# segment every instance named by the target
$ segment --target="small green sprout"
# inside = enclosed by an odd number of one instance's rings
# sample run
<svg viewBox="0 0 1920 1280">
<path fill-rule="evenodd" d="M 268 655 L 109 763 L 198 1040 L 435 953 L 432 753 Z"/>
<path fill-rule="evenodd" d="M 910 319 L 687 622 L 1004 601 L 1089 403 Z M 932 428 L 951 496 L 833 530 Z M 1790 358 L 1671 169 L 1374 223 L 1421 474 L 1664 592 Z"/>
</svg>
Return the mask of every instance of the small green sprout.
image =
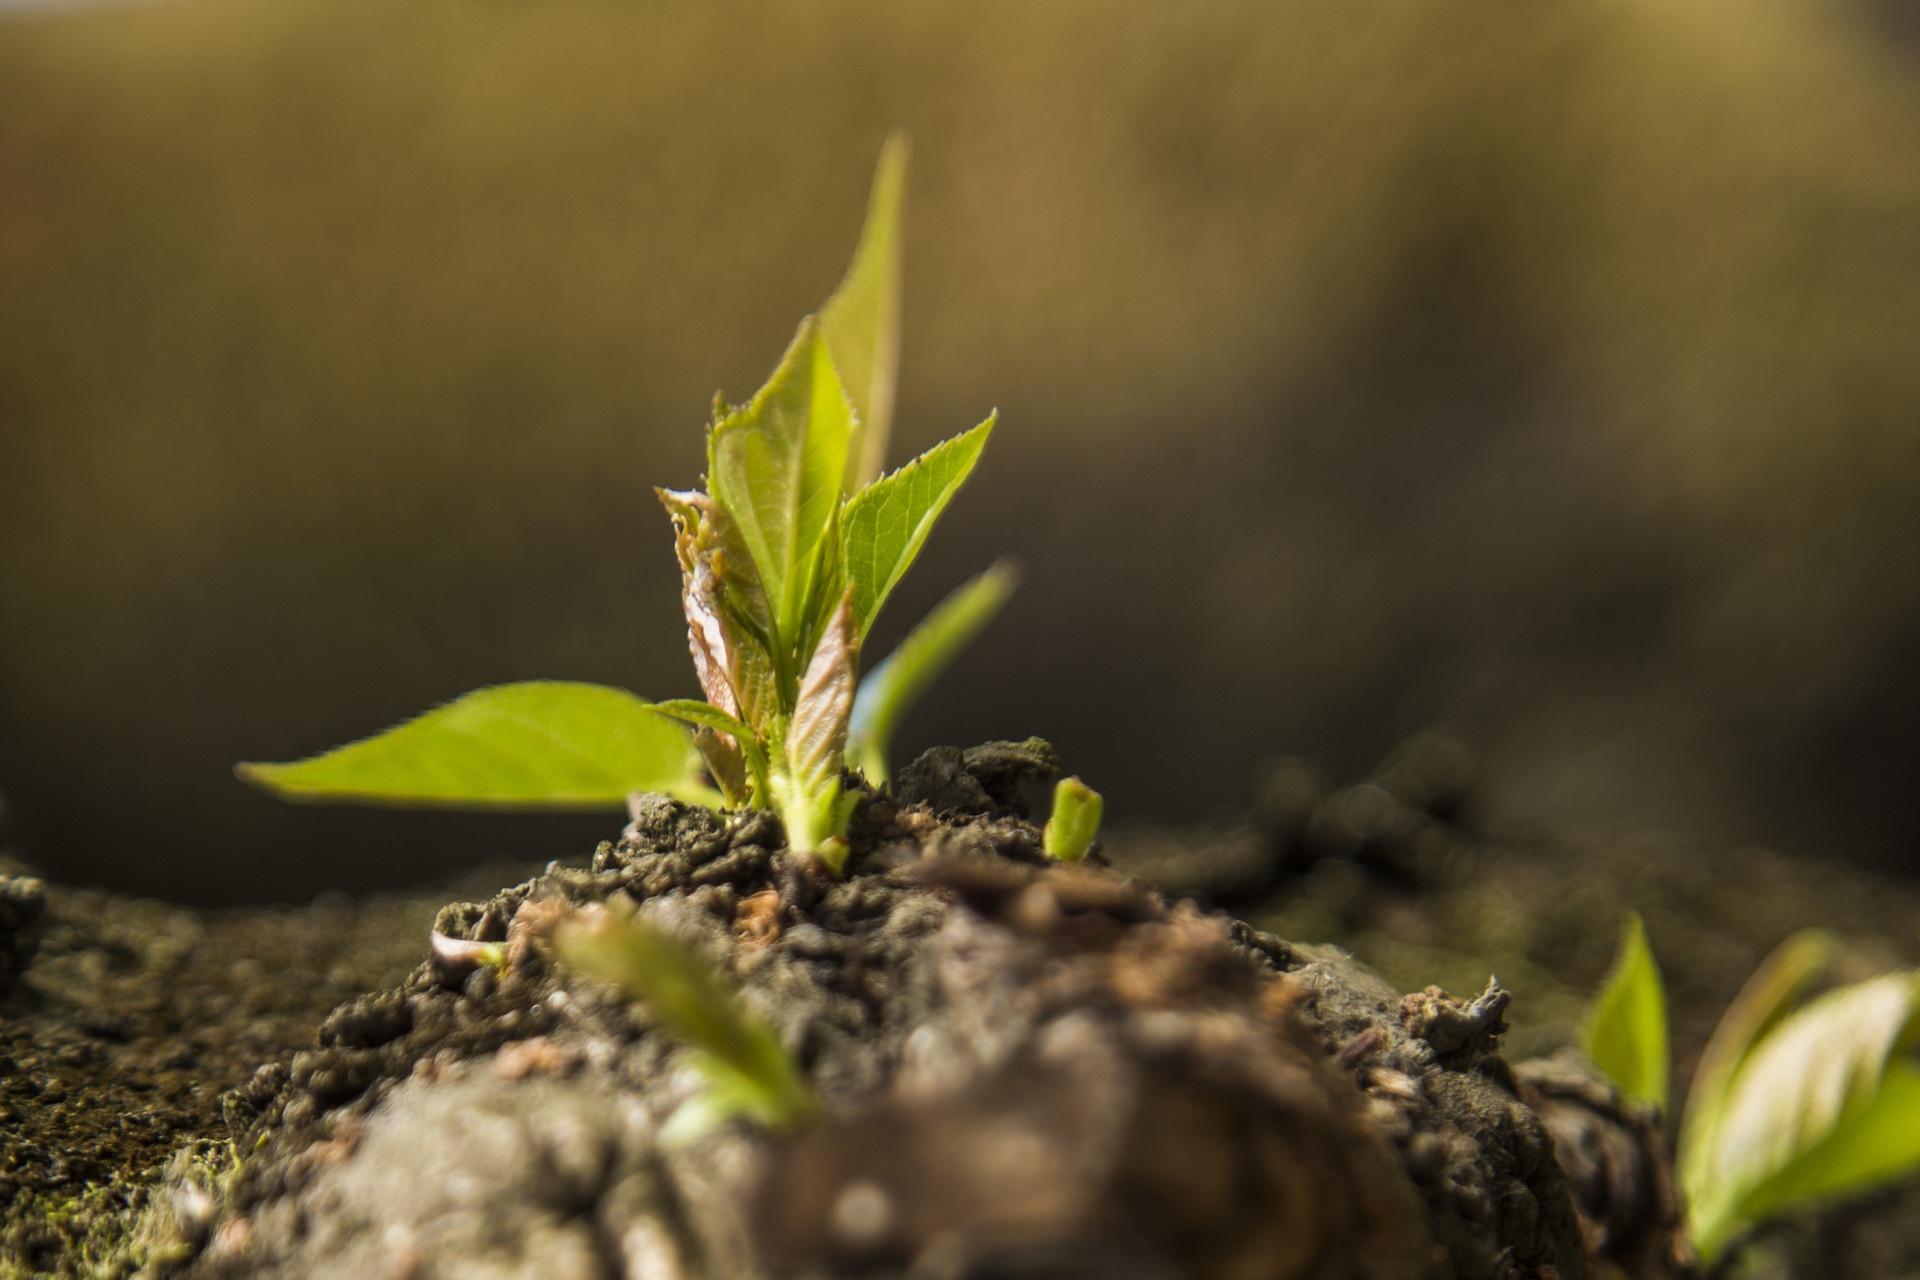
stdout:
<svg viewBox="0 0 1920 1280">
<path fill-rule="evenodd" d="M 1097 834 L 1103 814 L 1103 797 L 1076 777 L 1069 777 L 1059 781 L 1055 787 L 1052 812 L 1044 830 L 1043 847 L 1048 857 L 1065 862 L 1078 862 L 1085 858 Z"/>
<path fill-rule="evenodd" d="M 1780 1214 L 1857 1195 L 1920 1171 L 1920 1067 L 1907 1054 L 1920 1030 L 1920 971 L 1895 972 L 1828 992 L 1803 1004 L 1805 995 L 1826 969 L 1834 946 L 1828 935 L 1807 930 L 1788 939 L 1758 969 L 1723 1016 L 1695 1072 L 1680 1124 L 1676 1166 L 1685 1197 L 1689 1237 L 1704 1264 L 1713 1265 L 1753 1227 Z M 1629 917 L 1616 970 L 1590 1024 L 1588 1051 L 1625 1091 L 1656 1103 L 1664 1089 L 1667 1034 L 1663 990 L 1637 917 Z"/>
<path fill-rule="evenodd" d="M 817 1114 L 820 1105 L 809 1080 L 771 1025 L 746 1009 L 735 990 L 708 961 L 668 931 L 647 921 L 596 908 L 580 912 L 554 929 L 554 940 L 564 962 L 576 971 L 609 981 L 644 1003 L 660 1027 L 690 1049 L 692 1065 L 706 1081 L 706 1090 L 675 1112 L 661 1132 L 663 1144 L 686 1143 L 722 1122 L 739 1117 L 774 1132 L 788 1132 Z"/>
<path fill-rule="evenodd" d="M 1645 1101 L 1664 1112 L 1668 1106 L 1670 1063 L 1667 1011 L 1663 981 L 1650 949 L 1640 915 L 1628 913 L 1615 963 L 1589 1016 L 1585 1037 L 1584 1052 L 1629 1096 Z"/>
<path fill-rule="evenodd" d="M 1004 604 L 1017 579 L 1011 567 L 998 564 L 954 593 L 855 691 L 862 645 L 888 597 L 973 469 L 994 427 L 994 416 L 889 474 L 880 474 L 890 428 L 899 339 L 901 234 L 908 145 L 898 134 L 884 148 L 859 244 L 847 275 L 817 316 L 805 319 L 768 383 L 743 406 L 717 400 L 702 488 L 657 491 L 673 525 L 694 664 L 704 698 L 652 703 L 619 689 L 575 682 L 539 681 L 480 689 L 380 734 L 292 764 L 239 764 L 240 777 L 292 801 L 487 808 L 614 808 L 635 791 L 661 792 L 712 807 L 770 807 L 784 820 L 789 845 L 841 870 L 848 852 L 845 836 L 859 793 L 845 790 L 844 770 L 858 768 L 874 786 L 886 783 L 891 736 L 907 708 Z"/>
</svg>

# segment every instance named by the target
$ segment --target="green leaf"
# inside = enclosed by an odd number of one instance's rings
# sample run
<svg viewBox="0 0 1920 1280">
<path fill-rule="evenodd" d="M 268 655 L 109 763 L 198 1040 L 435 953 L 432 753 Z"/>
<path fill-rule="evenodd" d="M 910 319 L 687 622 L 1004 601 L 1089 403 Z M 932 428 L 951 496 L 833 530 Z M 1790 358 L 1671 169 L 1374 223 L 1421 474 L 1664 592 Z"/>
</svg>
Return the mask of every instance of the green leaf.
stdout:
<svg viewBox="0 0 1920 1280">
<path fill-rule="evenodd" d="M 1910 1082 L 1904 1069 L 1895 1069 L 1888 1118 L 1901 1123 L 1905 1133 L 1871 1131 L 1891 1058 L 1911 1040 L 1920 996 L 1920 981 L 1913 973 L 1896 973 L 1830 992 L 1787 1017 L 1755 1045 L 1730 1082 L 1714 1129 L 1702 1136 L 1704 1146 L 1687 1186 L 1690 1234 L 1702 1259 L 1711 1263 L 1746 1226 L 1814 1195 L 1825 1195 L 1906 1170 L 1905 1155 L 1913 1138 Z"/>
<path fill-rule="evenodd" d="M 1710 1135 L 1717 1127 L 1732 1081 L 1758 1041 L 1798 1003 L 1827 967 L 1835 943 L 1831 934 L 1811 929 L 1797 932 L 1774 949 L 1750 977 L 1720 1019 L 1697 1064 L 1682 1116 L 1676 1154 L 1676 1170 L 1683 1186 L 1704 1187 Z"/>
<path fill-rule="evenodd" d="M 865 223 L 849 270 L 819 314 L 826 342 L 858 416 L 850 440 L 849 465 L 842 484 L 849 495 L 872 482 L 882 468 L 890 430 L 897 366 L 900 327 L 902 227 L 906 170 L 910 147 L 906 134 L 896 131 L 884 145 L 874 181 Z"/>
<path fill-rule="evenodd" d="M 684 729 L 644 700 L 624 690 L 588 683 L 537 681 L 480 688 L 375 736 L 293 763 L 243 763 L 235 767 L 239 777 L 286 799 L 306 802 L 473 808 L 619 808 L 632 791 L 658 791 L 706 804 L 719 798 L 699 781 L 700 759 Z"/>
<path fill-rule="evenodd" d="M 1782 1207 L 1831 1201 L 1898 1180 L 1920 1169 L 1920 1069 L 1907 1061 L 1890 1062 L 1872 1098 L 1841 1119 L 1828 1136 L 1755 1190 L 1744 1205 L 1746 1214 L 1757 1217 Z"/>
<path fill-rule="evenodd" d="M 994 415 L 972 430 L 948 440 L 854 495 L 847 503 L 842 532 L 846 575 L 855 584 L 854 615 L 863 640 L 888 595 L 919 553 L 937 520 L 973 469 L 998 417 Z"/>
<path fill-rule="evenodd" d="M 783 757 L 771 776 L 772 793 L 792 850 L 818 855 L 836 874 L 844 865 L 849 850 L 846 834 L 858 794 L 843 794 L 842 778 L 857 664 L 857 642 L 853 634 L 849 591 L 843 598 L 810 659 L 796 697 L 793 716 L 784 739 Z"/>
<path fill-rule="evenodd" d="M 677 1136 L 683 1140 L 699 1127 L 735 1115 L 744 1115 L 773 1130 L 787 1129 L 812 1115 L 819 1108 L 813 1087 L 772 1026 L 743 1007 L 735 990 L 706 958 L 662 927 L 640 918 L 624 919 L 603 910 L 583 914 L 556 930 L 555 941 L 565 962 L 574 969 L 615 983 L 646 1005 L 660 1027 L 694 1051 L 690 1061 L 708 1081 L 708 1091 L 685 1121 L 676 1117 Z"/>
<path fill-rule="evenodd" d="M 959 587 L 938 604 L 891 654 L 862 680 L 855 697 L 851 720 L 853 744 L 849 761 L 877 786 L 885 783 L 890 776 L 889 759 L 893 735 L 901 718 L 1002 608 L 1018 585 L 1020 574 L 1013 562 L 1004 559 Z"/>
<path fill-rule="evenodd" d="M 726 734 L 743 743 L 754 741 L 753 731 L 738 719 L 710 703 L 692 699 L 674 699 L 653 704 L 653 709 L 660 714 L 695 725 L 700 725 Z"/>
<path fill-rule="evenodd" d="M 730 517 L 751 557 L 772 615 L 774 656 L 786 675 L 796 662 L 791 651 L 801 635 L 822 542 L 838 510 L 853 413 L 815 319 L 805 320 L 774 375 L 747 405 L 732 409 L 714 427 L 709 438 L 709 482 L 712 494 Z"/>
<path fill-rule="evenodd" d="M 855 682 L 857 654 L 849 600 L 844 597 L 815 649 L 801 683 L 785 744 L 788 772 L 804 786 L 815 790 L 830 781 L 837 785 L 844 761 Z"/>
<path fill-rule="evenodd" d="M 1614 965 L 1589 1017 L 1584 1048 L 1589 1057 L 1626 1095 L 1652 1103 L 1664 1112 L 1668 1104 L 1669 1054 L 1667 1010 L 1663 981 L 1649 946 L 1641 916 L 1630 911 L 1626 919 Z"/>
<path fill-rule="evenodd" d="M 764 797 L 767 778 L 767 761 L 764 741 L 748 726 L 710 703 L 689 699 L 676 699 L 654 704 L 654 709 L 661 714 L 697 726 L 700 730 L 724 736 L 720 760 L 714 763 L 717 779 L 730 796 L 737 792 L 739 780 L 734 774 L 734 765 L 726 759 L 725 746 L 729 744 L 742 754 L 757 794 Z M 700 745 L 698 732 L 693 739 L 697 749 Z"/>
<path fill-rule="evenodd" d="M 766 647 L 772 621 L 767 601 L 738 528 L 710 495 L 696 491 L 679 492 L 655 488 L 674 526 L 676 555 L 683 572 L 682 603 L 697 674 L 709 702 L 755 726 L 767 724 L 780 711 L 775 664 Z"/>
</svg>

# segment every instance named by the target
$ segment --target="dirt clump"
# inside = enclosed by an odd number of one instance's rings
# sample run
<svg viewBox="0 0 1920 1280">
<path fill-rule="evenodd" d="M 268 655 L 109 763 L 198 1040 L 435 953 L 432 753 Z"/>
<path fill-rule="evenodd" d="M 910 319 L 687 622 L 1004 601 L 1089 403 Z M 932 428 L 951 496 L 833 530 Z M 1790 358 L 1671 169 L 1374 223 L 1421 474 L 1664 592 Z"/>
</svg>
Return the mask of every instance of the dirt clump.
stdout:
<svg viewBox="0 0 1920 1280">
<path fill-rule="evenodd" d="M 190 1273 L 201 1276 L 449 1275 L 758 1274 L 1108 1275 L 1226 1277 L 1578 1277 L 1586 1271 L 1580 1225 L 1548 1138 L 1495 1051 L 1496 1026 L 1474 1011 L 1470 1052 L 1448 1019 L 1405 1019 L 1400 995 L 1336 951 L 1299 948 L 1100 868 L 1049 865 L 1019 791 L 1057 771 L 1050 747 L 1034 742 L 928 755 L 902 773 L 901 799 L 872 798 L 853 832 L 854 857 L 843 880 L 784 850 L 777 822 L 759 812 L 724 818 L 659 797 L 640 802 L 626 831 L 582 868 L 556 868 L 487 899 L 442 909 L 435 952 L 391 989 L 347 1002 L 321 1022 L 316 1045 L 264 1066 L 228 1098 L 237 1165 Z M 700 1087 L 681 1048 L 653 1029 L 645 1009 L 559 968 L 538 938 L 544 924 L 587 903 L 633 909 L 702 949 L 794 1048 L 828 1106 L 828 1119 L 784 1140 L 730 1127 L 678 1148 L 659 1141 L 663 1122 Z"/>
<path fill-rule="evenodd" d="M 1669 1163 L 1653 1122 L 1568 1061 L 1507 1063 L 1510 1038 L 1549 1048 L 1611 953 L 1615 897 L 1681 873 L 1613 850 L 1578 865 L 1491 846 L 1468 835 L 1457 759 L 1407 753 L 1367 782 L 1403 812 L 1322 787 L 1301 816 L 1212 833 L 1111 835 L 1112 862 L 1136 870 L 1184 843 L 1195 852 L 1185 898 L 1097 865 L 1049 864 L 1022 806 L 1059 769 L 1050 747 L 1034 741 L 928 753 L 861 810 L 844 879 L 787 850 L 777 820 L 645 799 L 617 841 L 470 902 L 323 903 L 300 911 L 203 914 L 45 885 L 40 918 L 13 931 L 36 949 L 8 995 L 6 1031 L 41 1093 L 0 1095 L 28 1123 L 8 1177 L 0 1276 L 837 1276 L 1273 1278 L 1681 1276 Z M 637 912 L 701 950 L 792 1046 L 827 1107 L 823 1120 L 788 1136 L 727 1125 L 681 1145 L 661 1141 L 663 1126 L 703 1083 L 644 1007 L 560 967 L 543 938 L 552 923 L 589 904 Z M 1745 946 L 1706 938 L 1671 950 L 1683 1064 L 1708 955 L 1743 957 Z M 1673 892 L 1646 910 L 1657 941 L 1684 909 L 1711 913 Z M 1340 938 L 1387 972 L 1381 978 L 1338 947 L 1286 938 Z M 1223 867 L 1235 887 L 1215 894 L 1203 881 Z M 1243 920 L 1207 905 L 1238 893 Z"/>
</svg>

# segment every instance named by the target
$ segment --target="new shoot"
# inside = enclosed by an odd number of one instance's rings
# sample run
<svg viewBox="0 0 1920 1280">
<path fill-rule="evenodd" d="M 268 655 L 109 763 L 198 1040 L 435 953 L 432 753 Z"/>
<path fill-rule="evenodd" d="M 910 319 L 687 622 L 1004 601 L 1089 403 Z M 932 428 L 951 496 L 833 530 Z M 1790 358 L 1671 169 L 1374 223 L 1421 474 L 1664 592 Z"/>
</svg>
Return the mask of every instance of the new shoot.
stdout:
<svg viewBox="0 0 1920 1280">
<path fill-rule="evenodd" d="M 1048 857 L 1065 862 L 1078 862 L 1085 858 L 1095 840 L 1103 814 L 1103 797 L 1076 777 L 1069 777 L 1056 783 L 1052 811 L 1043 833 L 1043 848 Z"/>
<path fill-rule="evenodd" d="M 1909 1053 L 1920 1030 L 1920 971 L 1894 972 L 1805 999 L 1828 966 L 1834 942 L 1815 930 L 1791 936 L 1761 965 L 1725 1012 L 1700 1059 L 1679 1125 L 1676 1167 L 1685 1198 L 1688 1235 L 1702 1262 L 1711 1268 L 1757 1226 L 1781 1214 L 1857 1196 L 1920 1171 L 1920 1067 Z M 1666 1099 L 1668 1038 L 1663 987 L 1638 916 L 1628 917 L 1619 959 L 1589 1023 L 1586 1052 L 1626 1093 L 1662 1107 Z"/>
<path fill-rule="evenodd" d="M 286 799 L 310 802 L 493 808 L 618 808 L 635 791 L 655 791 L 711 807 L 766 807 L 782 818 L 789 846 L 841 870 L 848 853 L 846 834 L 859 793 L 846 785 L 850 767 L 878 787 L 888 780 L 891 739 L 903 713 L 1004 604 L 1017 579 L 1009 564 L 998 564 L 953 593 L 856 689 L 863 646 L 885 603 L 976 464 L 993 430 L 994 416 L 887 475 L 881 473 L 891 422 L 899 337 L 901 244 L 908 144 L 896 134 L 883 151 L 859 245 L 847 274 L 817 315 L 805 318 L 768 383 L 741 406 L 718 400 L 707 438 L 707 472 L 698 488 L 656 491 L 672 523 L 695 670 L 703 698 L 651 703 L 623 690 L 579 682 L 537 681 L 479 689 L 373 737 L 295 763 L 237 765 L 239 776 Z"/>
<path fill-rule="evenodd" d="M 692 948 L 656 924 L 593 907 L 556 926 L 553 939 L 563 961 L 574 970 L 612 983 L 645 1005 L 657 1025 L 689 1049 L 692 1064 L 706 1083 L 705 1091 L 676 1110 L 661 1132 L 662 1141 L 670 1146 L 692 1140 L 721 1122 L 739 1118 L 776 1133 L 792 1130 L 819 1112 L 819 1102 L 807 1078 L 772 1026 L 746 1009 L 730 983 Z"/>
</svg>

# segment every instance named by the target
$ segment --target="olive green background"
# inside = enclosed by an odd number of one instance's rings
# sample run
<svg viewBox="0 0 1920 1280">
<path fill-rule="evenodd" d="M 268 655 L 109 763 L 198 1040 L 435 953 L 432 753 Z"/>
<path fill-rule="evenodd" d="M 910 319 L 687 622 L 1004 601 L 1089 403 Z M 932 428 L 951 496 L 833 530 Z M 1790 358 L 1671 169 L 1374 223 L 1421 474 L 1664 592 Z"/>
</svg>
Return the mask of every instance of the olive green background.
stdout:
<svg viewBox="0 0 1920 1280">
<path fill-rule="evenodd" d="M 908 746 L 1044 733 L 1126 818 L 1189 818 L 1244 801 L 1261 758 L 1305 751 L 1353 772 L 1406 732 L 1445 719 L 1482 747 L 1500 822 L 1645 824 L 1913 868 L 1920 808 L 1920 44 L 1894 11 L 1813 0 L 1204 0 L 1176 5 L 1115 0 L 701 0 L 161 0 L 0 14 L 0 776 L 19 844 L 55 874 L 213 903 L 410 883 L 483 856 L 581 852 L 611 821 L 457 818 L 285 808 L 231 780 L 232 760 L 291 758 L 364 733 L 480 683 L 539 676 L 608 680 L 656 697 L 692 693 L 668 530 L 648 487 L 696 480 L 709 398 L 750 393 L 846 262 L 880 140 L 896 124 L 915 135 L 897 460 L 1001 408 L 993 447 L 876 634 L 883 645 L 963 576 L 1012 551 L 1029 577 L 1008 614 L 907 726 Z"/>
</svg>

